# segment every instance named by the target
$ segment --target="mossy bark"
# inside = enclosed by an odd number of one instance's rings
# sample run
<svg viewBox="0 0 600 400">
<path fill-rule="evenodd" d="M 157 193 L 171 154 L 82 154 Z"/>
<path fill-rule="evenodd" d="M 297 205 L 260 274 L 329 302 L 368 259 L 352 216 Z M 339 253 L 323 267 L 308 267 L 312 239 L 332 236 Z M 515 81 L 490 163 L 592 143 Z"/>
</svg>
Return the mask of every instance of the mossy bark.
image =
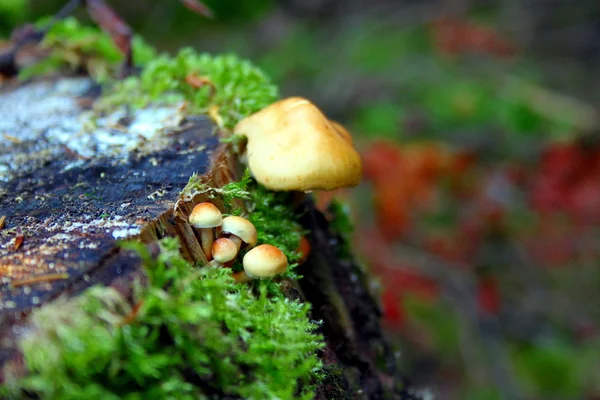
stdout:
<svg viewBox="0 0 600 400">
<path fill-rule="evenodd" d="M 12 367 L 22 365 L 16 343 L 22 333 L 30 311 L 62 295 L 73 296 L 95 283 L 114 286 L 124 293 L 130 293 L 133 277 L 140 275 L 141 261 L 137 255 L 118 246 L 119 239 L 136 238 L 149 245 L 165 236 L 179 236 L 184 257 L 197 262 L 205 261 L 196 232 L 187 224 L 186 217 L 196 203 L 207 199 L 203 194 L 182 200 L 179 195 L 193 172 L 198 172 L 206 184 L 219 187 L 240 177 L 240 167 L 235 158 L 218 139 L 214 125 L 208 119 L 184 117 L 175 106 L 146 111 L 120 111 L 91 119 L 88 108 L 99 93 L 92 81 L 83 78 L 34 82 L 0 91 L 0 112 L 14 115 L 0 124 L 5 136 L 0 136 L 0 217 L 6 216 L 5 226 L 0 232 L 0 363 L 11 361 Z M 300 223 L 311 232 L 308 237 L 313 250 L 299 272 L 305 277 L 298 282 L 288 282 L 284 287 L 288 296 L 312 303 L 314 319 L 323 320 L 322 331 L 328 345 L 321 354 L 328 374 L 318 387 L 318 398 L 369 399 L 406 397 L 390 348 L 383 336 L 379 322 L 381 314 L 376 301 L 369 293 L 368 278 L 356 262 L 341 255 L 337 247 L 341 238 L 329 229 L 328 222 L 308 198 L 298 208 Z"/>
</svg>

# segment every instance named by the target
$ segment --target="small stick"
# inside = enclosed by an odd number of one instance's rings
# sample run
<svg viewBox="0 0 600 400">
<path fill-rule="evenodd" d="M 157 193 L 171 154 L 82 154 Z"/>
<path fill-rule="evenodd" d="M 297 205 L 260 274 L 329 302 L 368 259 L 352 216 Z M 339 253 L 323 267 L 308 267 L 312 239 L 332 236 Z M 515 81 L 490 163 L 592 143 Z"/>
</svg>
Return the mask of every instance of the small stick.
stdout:
<svg viewBox="0 0 600 400">
<path fill-rule="evenodd" d="M 59 280 L 64 280 L 69 278 L 71 276 L 67 273 L 57 273 L 53 274 L 48 274 L 27 278 L 21 280 L 13 281 L 10 287 L 15 288 L 23 286 L 35 285 L 35 284 L 51 282 Z"/>
<path fill-rule="evenodd" d="M 17 250 L 20 248 L 24 240 L 24 235 L 18 235 L 15 237 L 13 249 L 16 251 Z"/>
<path fill-rule="evenodd" d="M 131 324 L 136 318 L 143 303 L 142 301 L 138 301 L 132 308 L 132 309 L 124 318 L 119 324 L 119 326 L 122 326 Z"/>
</svg>

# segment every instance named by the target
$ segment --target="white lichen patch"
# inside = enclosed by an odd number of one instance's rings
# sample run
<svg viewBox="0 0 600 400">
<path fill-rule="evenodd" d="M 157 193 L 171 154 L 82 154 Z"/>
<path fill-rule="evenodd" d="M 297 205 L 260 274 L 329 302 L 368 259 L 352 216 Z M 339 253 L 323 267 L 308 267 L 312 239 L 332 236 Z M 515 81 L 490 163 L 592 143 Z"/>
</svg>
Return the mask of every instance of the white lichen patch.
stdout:
<svg viewBox="0 0 600 400">
<path fill-rule="evenodd" d="M 85 160 L 100 156 L 112 158 L 116 162 L 125 161 L 132 152 L 145 154 L 161 150 L 172 144 L 172 138 L 168 134 L 179 127 L 184 113 L 176 106 L 152 105 L 128 115 L 125 105 L 101 116 L 92 110 L 84 110 L 77 100 L 94 85 L 88 78 L 64 78 L 57 81 L 39 81 L 26 84 L 8 92 L 0 93 L 0 172 L 0 181 L 6 182 L 19 176 L 33 171 L 49 161 L 75 157 L 74 161 L 64 166 L 65 170 L 85 164 Z"/>
<path fill-rule="evenodd" d="M 58 231 L 62 232 L 68 236 L 69 233 L 74 232 L 85 234 L 88 233 L 104 233 L 115 237 L 114 231 L 126 231 L 132 233 L 126 237 L 138 235 L 140 233 L 141 227 L 137 224 L 128 222 L 121 216 L 118 215 L 111 218 L 103 218 L 93 219 L 90 215 L 87 222 L 76 222 L 64 223 L 63 221 L 59 221 L 49 224 L 45 228 L 46 231 Z"/>
<path fill-rule="evenodd" d="M 139 234 L 141 232 L 140 228 L 130 228 L 126 229 L 117 229 L 112 232 L 112 235 L 114 239 L 122 239 L 135 236 Z"/>
</svg>

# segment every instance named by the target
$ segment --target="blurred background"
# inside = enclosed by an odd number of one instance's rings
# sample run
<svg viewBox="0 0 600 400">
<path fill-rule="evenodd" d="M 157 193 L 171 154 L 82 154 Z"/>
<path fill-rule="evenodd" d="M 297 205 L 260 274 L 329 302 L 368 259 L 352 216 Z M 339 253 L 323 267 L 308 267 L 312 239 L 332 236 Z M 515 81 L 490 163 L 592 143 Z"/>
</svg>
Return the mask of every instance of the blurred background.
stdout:
<svg viewBox="0 0 600 400">
<path fill-rule="evenodd" d="M 398 350 L 404 373 L 414 385 L 425 385 L 440 399 L 600 399 L 600 248 L 600 131 L 596 105 L 600 100 L 600 2 L 583 0 L 402 0 L 205 0 L 217 16 L 211 22 L 190 12 L 176 0 L 108 1 L 151 44 L 170 53 L 185 45 L 213 53 L 235 52 L 258 63 L 281 87 L 282 96 L 300 95 L 310 98 L 332 118 L 348 126 L 364 159 L 365 179 L 359 188 L 334 193 L 347 203 L 354 222 L 353 249 L 377 279 L 375 289 L 381 294 L 387 332 Z M 15 25 L 54 13 L 66 2 L 57 0 L 0 0 L 0 34 L 7 36 Z M 333 194 L 319 194 L 319 202 L 326 206 Z M 87 21 L 84 11 L 76 14 Z"/>
</svg>

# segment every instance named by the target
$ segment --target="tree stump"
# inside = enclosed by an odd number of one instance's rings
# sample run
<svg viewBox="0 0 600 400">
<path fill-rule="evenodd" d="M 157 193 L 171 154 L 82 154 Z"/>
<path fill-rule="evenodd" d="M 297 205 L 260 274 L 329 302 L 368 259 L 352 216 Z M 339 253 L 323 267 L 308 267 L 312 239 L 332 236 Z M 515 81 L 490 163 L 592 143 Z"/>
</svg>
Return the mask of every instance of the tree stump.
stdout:
<svg viewBox="0 0 600 400">
<path fill-rule="evenodd" d="M 174 205 L 192 173 L 197 172 L 207 184 L 218 187 L 239 177 L 240 168 L 227 146 L 220 143 L 214 125 L 207 117 L 188 117 L 176 106 L 155 105 L 139 110 L 118 109 L 100 116 L 91 109 L 101 90 L 87 77 L 35 80 L 22 85 L 13 83 L 0 92 L 0 218 L 5 217 L 0 233 L 0 363 L 18 360 L 20 355 L 15 344 L 31 310 L 44 305 L 61 295 L 74 296 L 93 284 L 120 286 L 125 291 L 140 269 L 141 261 L 137 255 L 118 246 L 121 239 L 136 238 L 150 245 L 164 236 L 179 237 L 184 257 L 192 261 L 205 261 L 196 235 L 185 218 L 195 204 L 203 200 L 201 196 L 178 205 L 179 214 L 174 212 Z M 313 318 L 323 320 L 322 331 L 328 344 L 322 355 L 325 365 L 336 367 L 339 372 L 323 381 L 317 391 L 321 399 L 341 398 L 352 399 L 404 398 L 408 395 L 397 372 L 394 356 L 382 333 L 379 321 L 381 313 L 369 290 L 368 280 L 363 270 L 350 258 L 341 256 L 338 250 L 341 238 L 331 231 L 325 218 L 308 198 L 298 208 L 301 224 L 311 232 L 308 237 L 313 250 L 300 272 L 305 278 L 285 285 L 288 296 L 313 303 Z"/>
</svg>

